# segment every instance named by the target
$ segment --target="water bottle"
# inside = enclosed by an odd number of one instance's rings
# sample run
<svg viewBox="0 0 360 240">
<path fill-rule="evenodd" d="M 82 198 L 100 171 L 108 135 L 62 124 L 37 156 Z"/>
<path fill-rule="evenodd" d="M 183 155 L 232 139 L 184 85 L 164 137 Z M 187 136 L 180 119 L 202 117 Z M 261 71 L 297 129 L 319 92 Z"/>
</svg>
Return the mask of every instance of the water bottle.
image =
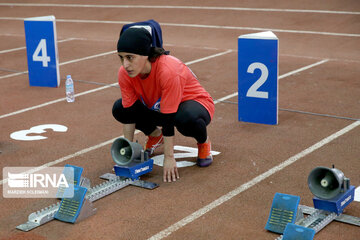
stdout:
<svg viewBox="0 0 360 240">
<path fill-rule="evenodd" d="M 66 98 L 67 102 L 73 102 L 75 101 L 74 90 L 74 85 L 73 81 L 71 77 L 71 75 L 67 75 L 66 82 L 65 81 L 66 91 Z"/>
</svg>

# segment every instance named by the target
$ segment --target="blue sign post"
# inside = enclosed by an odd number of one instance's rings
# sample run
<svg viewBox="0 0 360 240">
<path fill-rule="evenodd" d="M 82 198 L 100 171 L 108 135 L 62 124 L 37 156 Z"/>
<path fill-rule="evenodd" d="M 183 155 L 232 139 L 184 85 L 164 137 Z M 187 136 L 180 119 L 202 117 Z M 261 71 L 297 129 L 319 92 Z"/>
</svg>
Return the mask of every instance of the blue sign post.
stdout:
<svg viewBox="0 0 360 240">
<path fill-rule="evenodd" d="M 264 32 L 239 36 L 238 41 L 238 121 L 276 125 L 278 122 L 278 38 L 270 31 Z"/>
<path fill-rule="evenodd" d="M 26 18 L 24 21 L 27 54 L 29 80 L 30 86 L 51 87 L 57 87 L 60 85 L 59 68 L 58 57 L 57 42 L 56 31 L 55 16 L 43 16 L 45 17 Z"/>
</svg>

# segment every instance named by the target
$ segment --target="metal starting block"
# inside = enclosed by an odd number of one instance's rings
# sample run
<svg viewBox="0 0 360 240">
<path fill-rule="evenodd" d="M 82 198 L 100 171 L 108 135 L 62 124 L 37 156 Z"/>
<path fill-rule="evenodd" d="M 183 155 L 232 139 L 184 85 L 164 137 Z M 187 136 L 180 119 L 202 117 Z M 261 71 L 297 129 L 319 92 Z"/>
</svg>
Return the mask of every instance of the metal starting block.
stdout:
<svg viewBox="0 0 360 240">
<path fill-rule="evenodd" d="M 343 214 L 338 215 L 334 212 L 324 210 L 306 206 L 300 205 L 297 199 L 300 200 L 300 197 L 280 193 L 276 193 L 274 197 L 272 206 L 267 224 L 265 228 L 270 231 L 282 234 L 284 234 L 276 238 L 276 240 L 313 240 L 315 234 L 317 233 L 333 221 L 337 221 L 350 224 L 357 226 L 360 226 L 360 218 Z M 297 216 L 289 215 L 287 211 L 296 213 Z M 302 214 L 310 214 L 306 217 Z M 296 206 L 297 210 L 293 211 Z M 284 227 L 282 231 L 280 230 Z"/>
<path fill-rule="evenodd" d="M 139 176 L 144 174 L 152 170 L 152 160 L 148 162 L 151 166 L 146 165 L 132 169 L 135 175 L 130 175 L 137 177 L 134 179 L 127 177 L 116 176 L 115 174 L 108 173 L 101 176 L 100 178 L 108 180 L 107 181 L 93 187 L 90 187 L 90 180 L 86 178 L 81 177 L 84 168 L 70 165 L 66 165 L 66 167 L 74 167 L 74 194 L 72 198 L 62 198 L 61 201 L 30 214 L 27 222 L 16 227 L 18 229 L 22 231 L 29 231 L 46 223 L 54 219 L 55 219 L 65 222 L 73 223 L 78 222 L 96 213 L 96 208 L 93 207 L 93 202 L 123 188 L 129 185 L 132 185 L 149 189 L 153 189 L 159 186 L 158 184 L 140 180 Z M 143 167 L 147 168 L 142 171 Z M 138 172 L 135 171 L 139 168 Z M 66 192 L 69 189 L 65 189 Z"/>
<path fill-rule="evenodd" d="M 343 172 L 338 169 L 336 169 L 333 164 L 332 168 L 322 167 L 317 167 L 312 170 L 308 177 L 308 184 L 310 191 L 314 194 L 313 202 L 315 208 L 308 207 L 299 205 L 300 197 L 284 194 L 276 193 L 274 197 L 268 221 L 265 228 L 270 231 L 283 234 L 275 239 L 278 240 L 312 240 L 314 235 L 334 220 L 355 225 L 360 227 L 360 218 L 342 214 L 344 208 L 350 204 L 354 200 L 355 186 L 350 186 L 350 179 L 345 177 Z M 305 218 L 303 213 L 311 214 Z"/>
</svg>

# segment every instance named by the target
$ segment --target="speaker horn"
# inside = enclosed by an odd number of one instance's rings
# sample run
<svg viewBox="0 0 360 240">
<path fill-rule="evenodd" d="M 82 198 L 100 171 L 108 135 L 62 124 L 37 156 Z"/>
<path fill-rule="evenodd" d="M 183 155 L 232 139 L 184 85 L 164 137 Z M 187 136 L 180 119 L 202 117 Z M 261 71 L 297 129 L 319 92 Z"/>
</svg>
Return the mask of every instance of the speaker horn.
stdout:
<svg viewBox="0 0 360 240">
<path fill-rule="evenodd" d="M 128 139 L 120 137 L 113 142 L 111 149 L 111 154 L 114 161 L 117 165 L 121 165 L 122 166 L 127 165 L 132 162 L 132 161 L 137 159 L 141 159 L 141 152 L 144 148 L 139 144 L 135 142 L 130 142 Z"/>
<path fill-rule="evenodd" d="M 322 199 L 331 199 L 339 195 L 344 187 L 344 176 L 343 172 L 335 168 L 319 167 L 315 167 L 310 173 L 308 177 L 308 185 L 310 190 L 313 194 L 315 196 Z"/>
</svg>

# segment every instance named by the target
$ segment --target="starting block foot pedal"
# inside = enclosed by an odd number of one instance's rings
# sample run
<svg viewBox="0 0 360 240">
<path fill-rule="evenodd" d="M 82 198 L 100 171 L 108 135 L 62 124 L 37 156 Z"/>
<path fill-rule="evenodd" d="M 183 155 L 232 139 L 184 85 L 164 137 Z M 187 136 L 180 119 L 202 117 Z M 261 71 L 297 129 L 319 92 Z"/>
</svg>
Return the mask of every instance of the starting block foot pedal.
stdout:
<svg viewBox="0 0 360 240">
<path fill-rule="evenodd" d="M 294 224 L 290 223 L 288 225 L 287 223 L 283 236 L 282 240 L 313 240 L 315 234 L 315 230 L 310 228 L 308 228 Z"/>
<path fill-rule="evenodd" d="M 83 168 L 81 167 L 76 166 L 67 164 L 66 163 L 65 168 L 69 167 L 73 168 L 74 172 L 73 185 L 78 186 L 79 186 L 81 180 L 81 176 L 83 171 Z"/>
<path fill-rule="evenodd" d="M 65 222 L 75 223 L 77 220 L 81 220 L 89 216 L 93 215 L 97 211 L 93 207 L 91 202 L 87 199 L 85 199 L 86 191 L 87 193 L 87 188 L 86 188 L 79 186 L 75 186 L 74 189 L 74 194 L 73 198 L 63 198 L 60 204 L 59 210 L 57 212 L 54 217 L 54 218 L 59 220 Z"/>
<path fill-rule="evenodd" d="M 287 224 L 295 222 L 299 204 L 300 200 L 300 196 L 288 195 L 289 194 L 276 193 L 273 199 L 269 217 L 267 223 L 265 227 L 266 230 L 278 233 L 283 234 L 284 231 Z"/>
</svg>

